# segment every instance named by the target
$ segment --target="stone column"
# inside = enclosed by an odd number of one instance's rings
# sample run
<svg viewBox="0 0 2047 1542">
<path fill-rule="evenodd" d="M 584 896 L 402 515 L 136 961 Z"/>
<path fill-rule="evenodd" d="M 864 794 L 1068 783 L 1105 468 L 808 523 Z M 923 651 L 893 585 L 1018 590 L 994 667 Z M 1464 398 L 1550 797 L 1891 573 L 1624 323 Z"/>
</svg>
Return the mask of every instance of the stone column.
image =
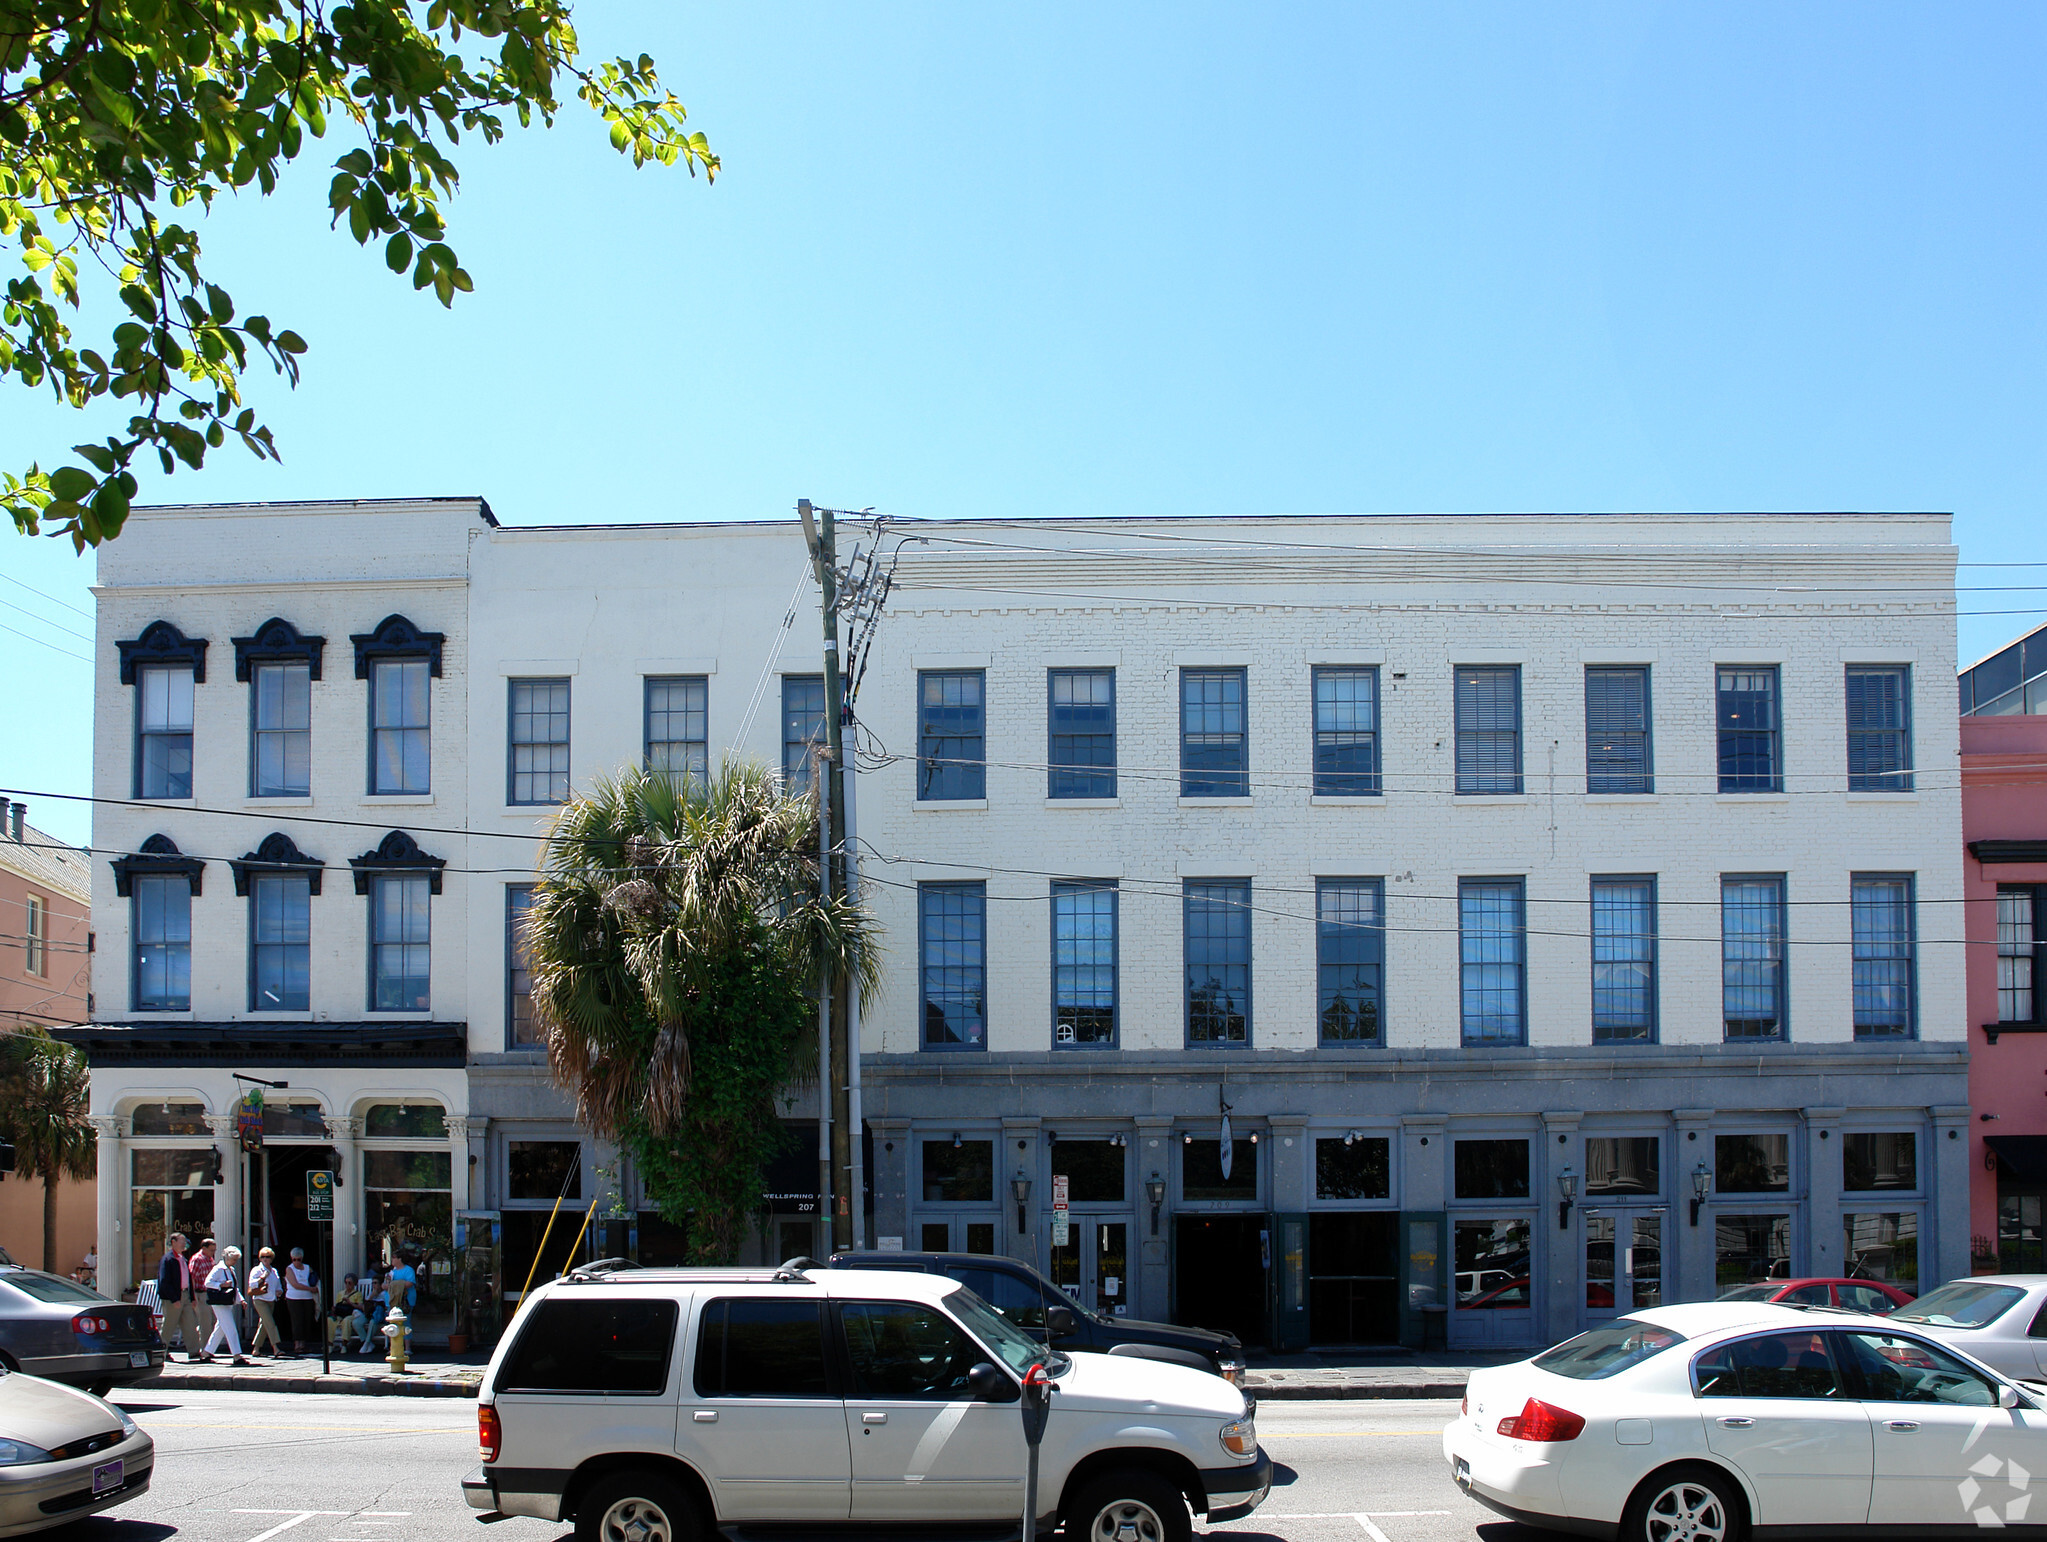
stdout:
<svg viewBox="0 0 2047 1542">
<path fill-rule="evenodd" d="M 1922 1292 L 1947 1280 L 1970 1276 L 1969 1154 L 1972 1143 L 1966 1138 L 1972 1112 L 1967 1105 L 1935 1105 L 1929 1109 L 1934 1125 L 1934 1151 L 1922 1167 L 1920 1179 L 1929 1200 L 1921 1242 L 1919 1287 Z"/>
<path fill-rule="evenodd" d="M 238 1146 L 235 1115 L 231 1112 L 223 1115 L 213 1114 L 205 1115 L 220 1161 L 222 1181 L 214 1187 L 214 1236 L 216 1240 L 216 1253 L 231 1242 L 248 1252 L 247 1240 L 242 1231 L 241 1198 L 241 1157 Z"/>
<path fill-rule="evenodd" d="M 344 1116 L 325 1116 L 324 1123 L 335 1154 L 336 1198 L 330 1285 L 349 1272 L 360 1273 L 365 1243 L 363 1234 L 367 1224 L 366 1198 L 362 1185 L 361 1165 L 356 1142 L 362 1127 L 361 1119 Z"/>
<path fill-rule="evenodd" d="M 901 1119 L 869 1119 L 875 1143 L 874 1170 L 868 1177 L 875 1196 L 872 1245 L 879 1247 L 883 1237 L 893 1237 L 898 1247 L 908 1248 L 907 1178 L 910 1153 L 910 1121 Z"/>
<path fill-rule="evenodd" d="M 1846 1111 L 1843 1107 L 1812 1107 L 1801 1110 L 1804 1116 L 1809 1274 L 1833 1278 L 1842 1275 L 1844 1263 L 1842 1221 L 1844 1172 L 1840 1123 Z"/>
<path fill-rule="evenodd" d="M 1552 1343 L 1576 1333 L 1585 1288 L 1581 1245 L 1585 1165 L 1581 1133 L 1582 1111 L 1544 1112 L 1539 1158 L 1531 1164 L 1531 1190 L 1537 1201 L 1536 1229 L 1547 1240 L 1547 1335 Z M 1567 1168 L 1576 1176 L 1576 1199 L 1566 1225 L 1558 1227 L 1555 1216 L 1563 1197 L 1558 1178 Z"/>
<path fill-rule="evenodd" d="M 1169 1116 L 1138 1116 L 1134 1121 L 1135 1160 L 1132 1165 L 1140 1242 L 1136 1285 L 1130 1311 L 1140 1318 L 1161 1321 L 1170 1320 L 1170 1241 L 1172 1221 L 1171 1192 L 1171 1148 L 1173 1119 Z M 1160 1207 L 1157 1235 L 1153 1234 L 1151 1205 L 1145 1186 L 1155 1176 L 1166 1185 L 1166 1200 Z"/>
<path fill-rule="evenodd" d="M 1709 1301 L 1717 1295 L 1714 1276 L 1715 1234 L 1710 1214 L 1711 1183 L 1707 1208 L 1700 1211 L 1698 1224 L 1693 1227 L 1694 1172 L 1702 1161 L 1710 1176 L 1716 1163 L 1710 1126 L 1715 1110 L 1700 1108 L 1682 1108 L 1673 1111 L 1676 1127 L 1674 1156 L 1665 1179 L 1666 1191 L 1673 1200 L 1670 1251 L 1675 1258 L 1666 1257 L 1666 1288 L 1670 1302 Z"/>
<path fill-rule="evenodd" d="M 127 1232 L 129 1206 L 125 1203 L 129 1178 L 127 1148 L 121 1143 L 128 1132 L 128 1120 L 120 1115 L 92 1115 L 88 1121 L 96 1133 L 97 1151 L 96 1199 L 97 1203 L 95 1242 L 99 1260 L 98 1289 L 117 1298 L 133 1286 L 130 1238 Z"/>
<path fill-rule="evenodd" d="M 458 1214 L 472 1207 L 471 1188 L 473 1176 L 471 1167 L 468 1137 L 471 1120 L 465 1116 L 446 1116 L 446 1125 L 451 1155 L 451 1210 Z"/>
</svg>

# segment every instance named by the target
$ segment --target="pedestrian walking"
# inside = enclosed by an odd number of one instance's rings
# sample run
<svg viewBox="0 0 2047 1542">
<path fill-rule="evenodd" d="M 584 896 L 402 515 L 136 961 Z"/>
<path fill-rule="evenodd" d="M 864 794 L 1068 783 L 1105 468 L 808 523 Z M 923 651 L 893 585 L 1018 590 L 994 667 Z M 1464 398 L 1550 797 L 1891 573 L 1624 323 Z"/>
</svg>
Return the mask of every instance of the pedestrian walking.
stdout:
<svg viewBox="0 0 2047 1542">
<path fill-rule="evenodd" d="M 293 1247 L 290 1252 L 290 1260 L 284 1272 L 284 1295 L 289 1318 L 292 1349 L 295 1354 L 311 1354 L 315 1346 L 315 1326 L 317 1315 L 317 1279 L 310 1265 L 306 1262 L 303 1247 Z"/>
<path fill-rule="evenodd" d="M 159 1305 L 163 1315 L 163 1336 L 168 1360 L 168 1347 L 175 1334 L 189 1362 L 201 1362 L 209 1358 L 201 1348 L 202 1338 L 196 1295 L 198 1289 L 203 1288 L 203 1276 L 197 1282 L 193 1279 L 187 1254 L 189 1242 L 183 1233 L 172 1233 L 167 1240 L 167 1248 L 160 1262 L 157 1279 Z"/>
<path fill-rule="evenodd" d="M 236 1268 L 242 1255 L 238 1247 L 228 1245 L 205 1277 L 207 1297 L 215 1318 L 215 1329 L 204 1346 L 209 1357 L 218 1345 L 230 1351 L 233 1365 L 246 1366 L 251 1363 L 243 1353 L 235 1314 L 237 1306 L 247 1299 L 240 1285 Z"/>
<path fill-rule="evenodd" d="M 275 1313 L 285 1298 L 285 1282 L 282 1274 L 275 1265 L 275 1252 L 267 1246 L 259 1249 L 257 1264 L 248 1279 L 248 1296 L 256 1314 L 257 1324 L 251 1338 L 249 1353 L 258 1355 L 267 1336 L 273 1358 L 286 1353 L 279 1337 Z"/>
</svg>

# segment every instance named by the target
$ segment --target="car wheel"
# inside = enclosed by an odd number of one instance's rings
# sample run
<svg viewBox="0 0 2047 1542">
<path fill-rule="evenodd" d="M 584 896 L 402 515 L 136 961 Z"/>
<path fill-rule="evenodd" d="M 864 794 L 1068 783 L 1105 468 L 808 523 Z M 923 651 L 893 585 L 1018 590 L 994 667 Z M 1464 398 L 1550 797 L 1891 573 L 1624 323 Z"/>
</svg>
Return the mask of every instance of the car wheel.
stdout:
<svg viewBox="0 0 2047 1542">
<path fill-rule="evenodd" d="M 1739 1542 L 1746 1530 L 1743 1506 L 1735 1484 L 1721 1473 L 1702 1467 L 1673 1468 L 1653 1476 L 1636 1489 L 1624 1511 L 1620 1529 L 1620 1542 Z"/>
<path fill-rule="evenodd" d="M 1064 1530 L 1069 1542 L 1190 1542 L 1191 1520 L 1184 1497 L 1173 1484 L 1148 1471 L 1124 1468 L 1089 1482 L 1069 1509 Z"/>
<path fill-rule="evenodd" d="M 108 1381 L 91 1382 L 86 1389 L 92 1396 L 104 1399 L 113 1389 L 114 1384 Z"/>
<path fill-rule="evenodd" d="M 602 1477 L 583 1494 L 577 1504 L 576 1542 L 695 1542 L 700 1534 L 695 1504 L 679 1485 L 655 1471 L 628 1471 Z"/>
</svg>

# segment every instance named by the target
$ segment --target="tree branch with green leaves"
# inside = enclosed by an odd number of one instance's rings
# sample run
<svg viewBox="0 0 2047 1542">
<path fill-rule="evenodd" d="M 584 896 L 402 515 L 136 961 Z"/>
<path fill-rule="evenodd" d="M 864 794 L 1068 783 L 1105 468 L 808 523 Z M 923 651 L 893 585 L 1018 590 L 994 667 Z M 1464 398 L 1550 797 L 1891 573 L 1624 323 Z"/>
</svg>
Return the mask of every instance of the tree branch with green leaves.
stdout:
<svg viewBox="0 0 2047 1542">
<path fill-rule="evenodd" d="M 117 536 L 140 487 L 135 467 L 196 470 L 231 439 L 263 460 L 279 458 L 271 431 L 244 400 L 244 376 L 257 360 L 295 387 L 307 344 L 297 333 L 241 306 L 207 274 L 196 225 L 221 193 L 271 195 L 286 167 L 332 130 L 350 143 L 335 159 L 328 208 L 360 246 L 379 242 L 387 266 L 448 306 L 473 283 L 449 241 L 444 207 L 460 183 L 452 152 L 466 134 L 495 145 L 511 124 L 551 126 L 568 93 L 608 123 L 611 145 L 638 167 L 653 162 L 715 177 L 720 163 L 646 55 L 585 63 L 565 0 L 361 0 L 335 7 L 267 0 L 0 0 L 0 249 L 15 249 L 20 269 L 0 295 L 0 373 L 80 411 L 111 400 L 130 412 L 124 428 L 71 448 L 76 462 L 0 470 L 0 502 L 22 533 L 68 535 L 79 550 Z M 91 347 L 74 335 L 84 307 L 102 300 L 125 311 Z"/>
</svg>

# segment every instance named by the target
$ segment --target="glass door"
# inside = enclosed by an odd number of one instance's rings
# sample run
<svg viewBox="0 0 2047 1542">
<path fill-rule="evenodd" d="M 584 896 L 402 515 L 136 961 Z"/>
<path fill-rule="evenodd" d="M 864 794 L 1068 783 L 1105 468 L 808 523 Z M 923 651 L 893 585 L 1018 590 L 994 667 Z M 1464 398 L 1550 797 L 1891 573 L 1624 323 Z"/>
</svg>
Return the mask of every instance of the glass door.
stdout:
<svg viewBox="0 0 2047 1542">
<path fill-rule="evenodd" d="M 1069 1220 L 1067 1243 L 1062 1245 L 1055 1243 L 1050 1247 L 1050 1279 L 1078 1303 L 1103 1316 L 1128 1316 L 1131 1291 L 1128 1242 L 1130 1222 L 1084 1217 Z"/>
<path fill-rule="evenodd" d="M 919 1225 L 918 1251 L 930 1253 L 948 1252 L 990 1255 L 995 1254 L 995 1220 L 966 1216 L 934 1218 L 927 1215 Z"/>
<path fill-rule="evenodd" d="M 1663 1213 L 1631 1211 L 1588 1212 L 1584 1224 L 1584 1321 L 1591 1323 L 1662 1303 Z"/>
<path fill-rule="evenodd" d="M 1536 1333 L 1532 1262 L 1533 1221 L 1526 1216 L 1505 1218 L 1453 1218 L 1455 1304 L 1452 1312 L 1451 1339 L 1455 1346 L 1519 1345 L 1533 1342 Z"/>
</svg>

